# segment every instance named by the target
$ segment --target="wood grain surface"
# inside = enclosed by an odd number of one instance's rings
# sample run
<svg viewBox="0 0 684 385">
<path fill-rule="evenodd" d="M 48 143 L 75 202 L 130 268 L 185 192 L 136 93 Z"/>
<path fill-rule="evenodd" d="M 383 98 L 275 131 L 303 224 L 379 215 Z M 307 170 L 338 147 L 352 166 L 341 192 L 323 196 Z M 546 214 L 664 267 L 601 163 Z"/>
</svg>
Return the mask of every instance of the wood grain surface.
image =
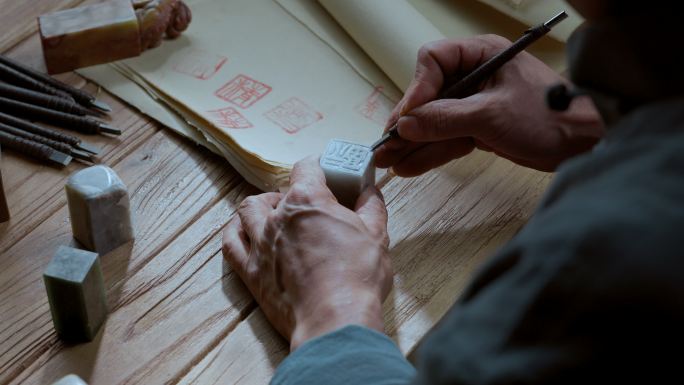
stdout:
<svg viewBox="0 0 684 385">
<path fill-rule="evenodd" d="M 10 214 L 6 199 L 3 182 L 1 168 L 0 170 L 0 223 L 7 222 L 10 218 Z M 0 150 L 0 165 L 2 161 L 1 147 Z"/>
<path fill-rule="evenodd" d="M 223 160 L 177 136 L 105 93 L 99 96 L 114 107 L 111 123 L 125 132 L 121 137 L 81 137 L 103 149 L 101 162 L 114 168 L 129 188 L 137 240 L 101 257 L 110 314 L 105 325 L 92 343 L 69 346 L 56 339 L 41 275 L 57 246 L 73 243 L 63 187 L 69 174 L 86 166 L 77 162 L 62 170 L 42 165 L 10 151 L 4 151 L 1 168 L 12 219 L 0 227 L 0 383 L 48 384 L 69 373 L 76 373 L 92 384 L 140 383 L 145 384 L 180 383 L 266 384 L 288 351 L 287 343 L 272 329 L 243 285 L 223 260 L 220 250 L 220 232 L 244 197 L 257 193 Z M 396 284 L 384 308 L 387 332 L 407 355 L 453 304 L 477 267 L 523 226 L 550 180 L 550 175 L 528 170 L 481 151 L 413 180 L 387 176 L 382 187 L 390 213 L 391 252 Z M 0 43 L 3 52 L 41 69 L 40 44 L 34 29 L 36 14 L 75 5 L 78 0 L 1 0 L 3 33 Z M 59 77 L 70 84 L 96 92 L 98 88 L 73 73 Z"/>
</svg>

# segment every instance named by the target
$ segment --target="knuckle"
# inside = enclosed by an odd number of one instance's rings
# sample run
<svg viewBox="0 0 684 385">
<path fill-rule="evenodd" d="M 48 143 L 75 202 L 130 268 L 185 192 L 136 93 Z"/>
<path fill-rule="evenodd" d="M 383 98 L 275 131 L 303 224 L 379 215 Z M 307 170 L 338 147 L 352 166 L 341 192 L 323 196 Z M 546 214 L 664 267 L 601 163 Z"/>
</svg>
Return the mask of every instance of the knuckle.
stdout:
<svg viewBox="0 0 684 385">
<path fill-rule="evenodd" d="M 301 205 L 306 206 L 319 205 L 332 199 L 334 199 L 331 191 L 323 184 L 302 182 L 304 183 L 297 183 L 291 186 L 285 199 L 285 203 L 292 205 Z"/>
<path fill-rule="evenodd" d="M 434 64 L 436 61 L 435 57 L 435 53 L 439 48 L 439 41 L 427 43 L 420 47 L 417 56 L 416 79 L 418 76 L 429 68 L 434 68 Z"/>
<path fill-rule="evenodd" d="M 431 41 L 424 44 L 420 48 L 418 53 L 418 57 L 426 60 L 433 61 L 436 52 L 440 50 L 443 46 L 443 44 L 447 41 L 445 38 L 441 40 Z"/>
<path fill-rule="evenodd" d="M 291 186 L 286 198 L 286 202 L 290 204 L 309 204 L 312 199 L 312 192 L 310 188 L 304 184 L 299 183 Z"/>
<path fill-rule="evenodd" d="M 254 196 L 250 196 L 243 199 L 243 200 L 238 207 L 238 211 L 243 211 L 247 210 L 254 205 L 258 197 Z"/>
<path fill-rule="evenodd" d="M 445 109 L 441 108 L 435 108 L 434 118 L 435 118 L 434 126 L 434 130 L 437 130 L 436 134 L 438 134 L 443 131 L 447 128 L 449 123 L 448 121 L 448 117 L 446 112 Z"/>
<path fill-rule="evenodd" d="M 430 107 L 426 115 L 427 119 L 421 128 L 430 138 L 442 138 L 449 126 L 449 117 L 447 111 L 442 105 L 442 101 L 435 101 Z"/>
<path fill-rule="evenodd" d="M 225 258 L 229 259 L 233 254 L 233 248 L 229 241 L 224 241 L 222 244 L 222 251 L 224 258 Z"/>
<path fill-rule="evenodd" d="M 239 263 L 240 258 L 238 257 L 239 253 L 237 246 L 231 242 L 223 243 L 222 248 L 222 253 L 224 258 L 230 263 L 233 268 L 243 268 L 243 266 L 240 266 Z"/>
<path fill-rule="evenodd" d="M 266 219 L 266 224 L 264 230 L 264 239 L 268 240 L 272 240 L 276 238 L 279 229 L 281 225 L 285 220 L 284 215 L 279 211 L 274 211 L 269 213 Z"/>
<path fill-rule="evenodd" d="M 386 232 L 388 231 L 383 231 L 382 235 L 381 236 L 383 251 L 385 253 L 387 253 L 389 251 L 390 239 L 389 234 Z"/>
<path fill-rule="evenodd" d="M 432 58 L 432 43 L 427 43 L 420 47 L 418 51 L 417 58 L 419 63 L 426 63 L 426 62 L 431 60 Z"/>
<path fill-rule="evenodd" d="M 495 34 L 487 34 L 482 36 L 482 39 L 486 41 L 490 45 L 497 48 L 508 46 L 512 43 L 511 42 L 510 40 L 502 36 Z"/>
</svg>

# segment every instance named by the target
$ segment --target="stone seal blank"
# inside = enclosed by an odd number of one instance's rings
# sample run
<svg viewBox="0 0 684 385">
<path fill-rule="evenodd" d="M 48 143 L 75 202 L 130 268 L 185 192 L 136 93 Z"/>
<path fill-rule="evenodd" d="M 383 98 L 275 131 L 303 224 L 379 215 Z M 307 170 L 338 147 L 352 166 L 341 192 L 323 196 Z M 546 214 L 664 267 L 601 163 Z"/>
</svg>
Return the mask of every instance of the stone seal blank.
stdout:
<svg viewBox="0 0 684 385">
<path fill-rule="evenodd" d="M 102 273 L 98 254 L 64 246 L 60 246 L 43 275 L 45 285 L 47 292 L 54 327 L 59 337 L 68 342 L 84 342 L 91 341 L 95 336 L 106 318 L 107 311 Z"/>
<path fill-rule="evenodd" d="M 356 202 L 363 191 L 369 186 L 375 184 L 375 177 L 374 154 L 370 147 L 355 143 L 339 139 L 333 139 L 329 143 L 324 154 L 320 159 L 320 163 L 325 175 L 327 185 L 336 197 L 339 203 L 351 209 L 354 209 Z"/>
<path fill-rule="evenodd" d="M 88 385 L 87 383 L 78 376 L 74 374 L 70 374 L 62 378 L 58 381 L 52 384 L 53 385 Z"/>
<path fill-rule="evenodd" d="M 86 249 L 97 252 L 102 255 L 134 239 L 133 229 L 131 221 L 129 196 L 126 187 L 114 171 L 109 167 L 98 165 L 81 170 L 70 177 L 65 187 L 71 220 L 73 235 Z"/>
</svg>

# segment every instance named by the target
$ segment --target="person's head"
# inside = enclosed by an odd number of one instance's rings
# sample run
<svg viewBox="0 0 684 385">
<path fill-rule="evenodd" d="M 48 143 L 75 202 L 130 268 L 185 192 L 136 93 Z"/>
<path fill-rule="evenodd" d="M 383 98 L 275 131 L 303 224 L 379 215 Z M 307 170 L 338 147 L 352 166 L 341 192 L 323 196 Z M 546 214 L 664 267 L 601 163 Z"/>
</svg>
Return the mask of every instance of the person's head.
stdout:
<svg viewBox="0 0 684 385">
<path fill-rule="evenodd" d="M 661 12 L 665 9 L 673 9 L 681 6 L 675 4 L 678 2 L 662 1 L 657 1 L 645 2 L 642 0 L 566 0 L 574 8 L 590 23 L 599 20 L 610 17 L 618 17 L 631 14 L 636 14 L 654 12 Z"/>
<path fill-rule="evenodd" d="M 613 120 L 641 105 L 658 100 L 680 96 L 684 87 L 684 79 L 679 75 L 684 64 L 681 52 L 682 42 L 678 38 L 682 5 L 675 1 L 653 0 L 648 2 L 641 0 L 565 0 L 587 20 L 582 27 L 578 28 L 568 42 L 569 71 L 573 83 L 591 95 L 599 106 L 603 105 L 602 113 L 607 120 Z"/>
</svg>

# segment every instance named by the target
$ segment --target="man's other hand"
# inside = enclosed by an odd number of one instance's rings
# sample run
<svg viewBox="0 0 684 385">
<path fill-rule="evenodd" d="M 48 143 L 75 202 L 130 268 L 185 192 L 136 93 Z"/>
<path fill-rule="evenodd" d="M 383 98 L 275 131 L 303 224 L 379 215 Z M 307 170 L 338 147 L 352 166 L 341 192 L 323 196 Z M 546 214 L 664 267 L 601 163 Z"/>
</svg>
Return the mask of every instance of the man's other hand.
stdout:
<svg viewBox="0 0 684 385">
<path fill-rule="evenodd" d="M 246 198 L 224 231 L 223 246 L 224 255 L 249 289 L 274 327 L 285 337 L 290 339 L 292 351 L 309 339 L 351 324 L 366 326 L 383 331 L 382 305 L 392 286 L 392 270 L 388 254 L 387 213 L 381 193 L 374 187 L 365 191 L 357 202 L 354 212 L 339 204 L 325 184 L 325 178 L 316 158 L 311 157 L 296 164 L 291 175 L 291 186 L 288 193 L 268 193 Z"/>
<path fill-rule="evenodd" d="M 603 134 L 603 125 L 599 115 L 588 97 L 577 98 L 566 112 L 556 112 L 548 109 L 545 100 L 546 88 L 567 81 L 543 63 L 526 52 L 520 53 L 483 84 L 477 94 L 461 99 L 436 100 L 445 83 L 452 84 L 509 46 L 510 42 L 496 34 L 461 40 L 444 40 L 428 44 L 419 53 L 415 78 L 403 98 L 392 113 L 388 127 L 397 122 L 400 136 L 381 147 L 376 153 L 376 165 L 383 168 L 391 167 L 399 176 L 416 176 L 469 153 L 475 148 L 493 152 L 518 164 L 544 171 L 552 171 L 564 160 L 591 148 Z"/>
</svg>

